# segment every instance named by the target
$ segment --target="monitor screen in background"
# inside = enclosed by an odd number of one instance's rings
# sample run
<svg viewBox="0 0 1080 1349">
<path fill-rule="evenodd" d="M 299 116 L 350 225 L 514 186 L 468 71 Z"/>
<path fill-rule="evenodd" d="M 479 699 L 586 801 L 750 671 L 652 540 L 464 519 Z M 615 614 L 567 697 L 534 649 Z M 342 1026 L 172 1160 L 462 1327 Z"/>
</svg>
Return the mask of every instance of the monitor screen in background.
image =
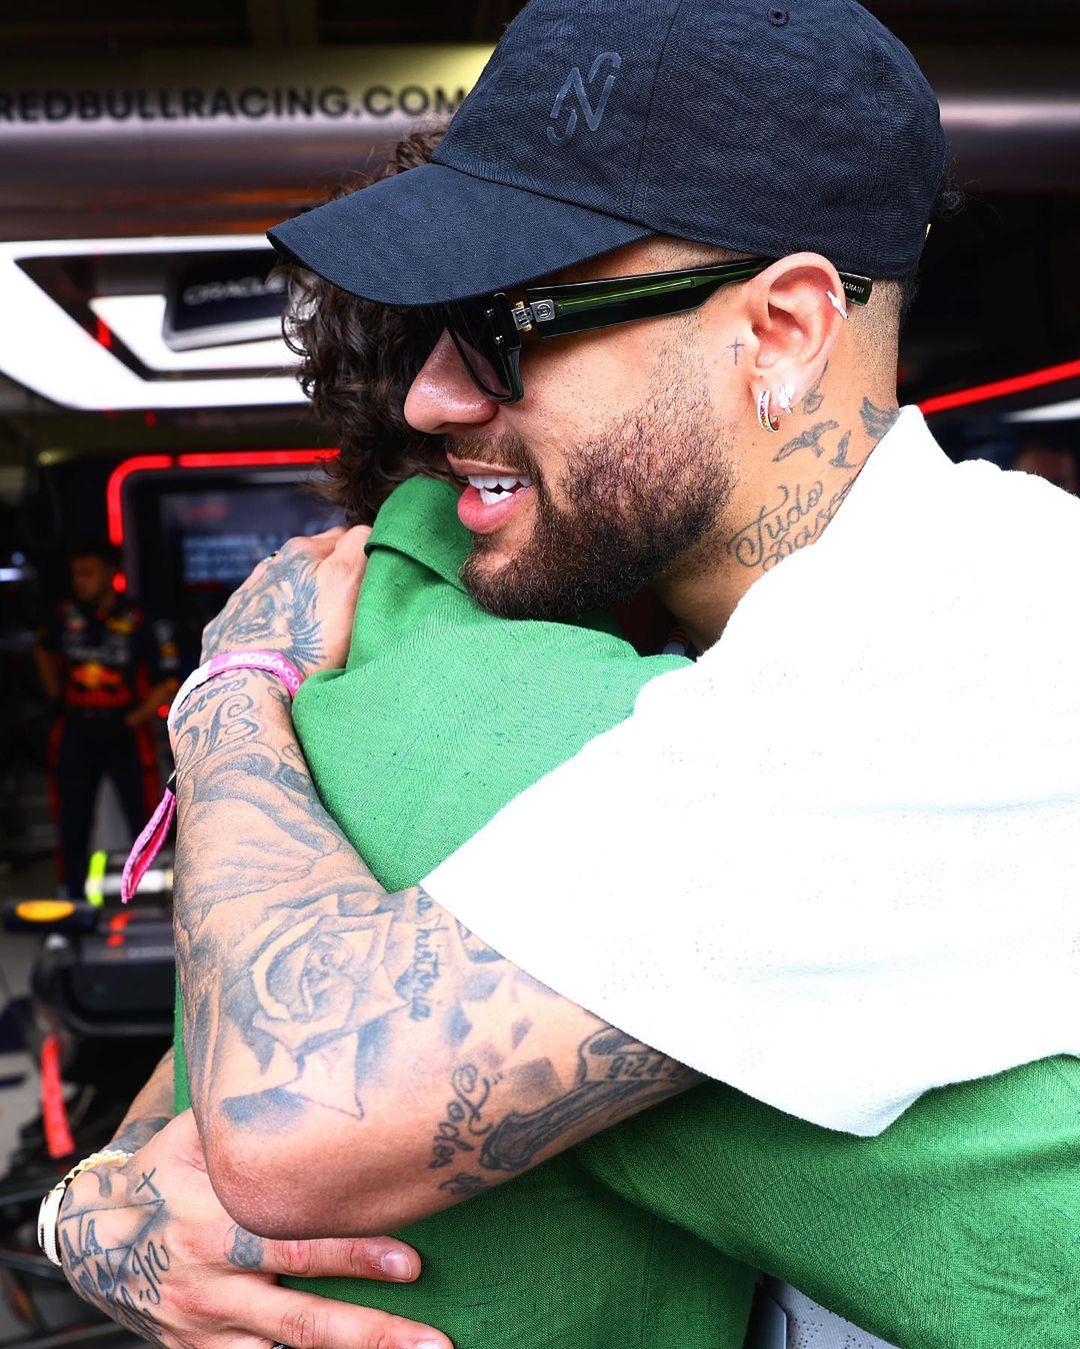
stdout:
<svg viewBox="0 0 1080 1349">
<path fill-rule="evenodd" d="M 151 617 L 174 625 L 187 669 L 198 663 L 202 631 L 261 560 L 291 537 L 314 534 L 343 522 L 340 510 L 324 500 L 312 486 L 322 475 L 307 468 L 246 466 L 134 473 L 125 485 L 124 565 L 133 597 Z"/>
<path fill-rule="evenodd" d="M 173 553 L 178 563 L 177 589 L 231 590 L 241 583 L 261 560 L 281 546 L 290 537 L 320 532 L 341 521 L 340 511 L 297 484 L 264 484 L 163 492 L 159 498 L 161 530 L 167 553 Z"/>
</svg>

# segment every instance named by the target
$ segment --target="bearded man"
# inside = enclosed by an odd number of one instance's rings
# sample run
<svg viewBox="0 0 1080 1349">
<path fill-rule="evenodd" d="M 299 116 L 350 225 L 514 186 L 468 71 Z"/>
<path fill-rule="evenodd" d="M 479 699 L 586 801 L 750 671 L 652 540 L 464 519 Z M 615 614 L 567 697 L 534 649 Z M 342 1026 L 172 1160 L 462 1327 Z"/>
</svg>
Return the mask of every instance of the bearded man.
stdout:
<svg viewBox="0 0 1080 1349">
<path fill-rule="evenodd" d="M 1001 1103 L 1027 1065 L 1050 1064 L 1039 1086 L 1067 1196 L 1054 1221 L 1075 1224 L 1077 1061 L 1077 1046 L 1077 922 L 1070 892 L 1078 848 L 1080 713 L 1053 577 L 1076 569 L 1076 503 L 1047 486 L 947 462 L 914 409 L 895 408 L 896 329 L 945 158 L 935 101 L 905 50 L 854 3 L 820 0 L 790 11 L 749 5 L 567 6 L 536 0 L 513 24 L 430 165 L 345 198 L 273 232 L 283 250 L 345 291 L 428 314 L 433 345 L 409 392 L 404 413 L 415 430 L 446 438 L 474 548 L 462 576 L 487 610 L 531 621 L 574 615 L 651 585 L 703 656 L 648 683 L 631 716 L 525 792 L 415 888 L 390 895 L 320 806 L 296 743 L 287 700 L 261 666 L 206 683 L 174 713 L 180 792 L 177 917 L 194 1105 L 214 1189 L 237 1222 L 272 1237 L 372 1232 L 421 1217 L 510 1177 L 692 1083 L 689 1066 L 820 1128 L 886 1140 L 941 1086 Z M 255 574 L 205 636 L 204 656 L 282 652 L 305 674 L 342 664 L 365 536 L 354 531 L 294 545 Z M 1076 1247 L 1059 1241 L 1040 1268 L 1032 1344 L 1065 1344 L 1077 1309 Z M 484 684 L 438 691 L 462 724 L 493 738 L 516 693 L 491 668 Z M 485 1144 L 461 1151 L 452 1187 L 431 1152 L 466 1121 Z"/>
</svg>

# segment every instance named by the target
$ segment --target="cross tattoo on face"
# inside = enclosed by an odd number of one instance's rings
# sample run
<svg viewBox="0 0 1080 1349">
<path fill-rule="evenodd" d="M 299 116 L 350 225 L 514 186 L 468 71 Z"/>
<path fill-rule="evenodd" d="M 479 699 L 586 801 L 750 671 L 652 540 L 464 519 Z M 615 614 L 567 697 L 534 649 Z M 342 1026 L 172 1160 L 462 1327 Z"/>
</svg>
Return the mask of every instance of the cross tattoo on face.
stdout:
<svg viewBox="0 0 1080 1349">
<path fill-rule="evenodd" d="M 739 351 L 746 345 L 737 338 L 732 343 L 728 344 L 729 349 L 733 349 L 734 364 L 738 367 L 739 357 Z"/>
</svg>

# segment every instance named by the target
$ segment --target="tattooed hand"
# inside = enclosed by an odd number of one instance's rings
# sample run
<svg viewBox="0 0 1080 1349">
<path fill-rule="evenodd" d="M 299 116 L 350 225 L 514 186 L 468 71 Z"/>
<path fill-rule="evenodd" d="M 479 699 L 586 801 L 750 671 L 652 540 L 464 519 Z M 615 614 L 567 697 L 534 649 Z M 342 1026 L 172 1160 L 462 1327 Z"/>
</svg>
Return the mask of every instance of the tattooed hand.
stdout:
<svg viewBox="0 0 1080 1349">
<path fill-rule="evenodd" d="M 97 1168 L 81 1174 L 68 1188 L 59 1218 L 59 1243 L 66 1276 L 77 1293 L 131 1333 L 166 1349 L 236 1349 L 278 1343 L 310 1349 L 327 1349 L 344 1344 L 385 1349 L 452 1349 L 446 1336 L 402 1318 L 276 1286 L 276 1276 L 340 1276 L 411 1282 L 420 1271 L 419 1257 L 408 1245 L 389 1238 L 269 1242 L 235 1225 L 221 1206 L 210 1184 L 192 1114 L 185 1111 L 121 1166 Z"/>
<path fill-rule="evenodd" d="M 337 528 L 315 536 L 289 540 L 276 554 L 260 563 L 203 633 L 202 660 L 240 648 L 270 649 L 282 652 L 306 676 L 317 670 L 339 668 L 345 661 L 359 588 L 365 567 L 364 546 L 371 531 L 366 526 L 351 529 Z"/>
</svg>

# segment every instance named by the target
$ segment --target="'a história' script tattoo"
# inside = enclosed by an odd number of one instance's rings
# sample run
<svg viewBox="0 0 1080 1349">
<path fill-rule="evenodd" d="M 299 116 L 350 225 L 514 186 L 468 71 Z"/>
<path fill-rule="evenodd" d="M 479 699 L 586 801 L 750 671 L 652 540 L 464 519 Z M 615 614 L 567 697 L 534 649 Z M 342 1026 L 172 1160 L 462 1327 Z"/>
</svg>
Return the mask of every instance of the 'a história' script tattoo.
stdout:
<svg viewBox="0 0 1080 1349">
<path fill-rule="evenodd" d="M 222 1133 L 257 1152 L 260 1139 L 329 1135 L 346 1158 L 381 1148 L 385 1169 L 405 1167 L 409 1183 L 424 1181 L 439 1203 L 470 1195 L 691 1084 L 695 1075 L 550 991 L 462 926 L 419 886 L 388 894 L 321 803 L 294 734 L 284 693 L 263 674 L 247 672 L 210 681 L 186 702 L 173 727 L 179 820 L 174 889 L 175 946 L 184 1004 L 184 1030 L 193 1105 L 202 1134 Z M 741 567 L 767 569 L 820 536 L 896 412 L 865 400 L 854 428 L 817 414 L 824 400 L 817 384 L 798 400 L 798 409 L 814 422 L 785 458 L 794 470 L 730 537 L 726 545 Z M 208 651 L 243 645 L 272 645 L 303 667 L 323 648 L 314 578 L 297 557 L 269 560 L 205 633 Z M 132 1271 L 123 1307 L 131 1318 L 152 1315 L 154 1283 L 167 1273 L 167 1248 L 155 1226 L 161 1197 L 146 1189 L 148 1212 L 122 1252 L 98 1267 L 86 1228 L 72 1228 L 72 1246 L 98 1283 L 120 1268 Z M 233 1241 L 234 1264 L 256 1259 L 256 1246 L 242 1239 Z"/>
</svg>

